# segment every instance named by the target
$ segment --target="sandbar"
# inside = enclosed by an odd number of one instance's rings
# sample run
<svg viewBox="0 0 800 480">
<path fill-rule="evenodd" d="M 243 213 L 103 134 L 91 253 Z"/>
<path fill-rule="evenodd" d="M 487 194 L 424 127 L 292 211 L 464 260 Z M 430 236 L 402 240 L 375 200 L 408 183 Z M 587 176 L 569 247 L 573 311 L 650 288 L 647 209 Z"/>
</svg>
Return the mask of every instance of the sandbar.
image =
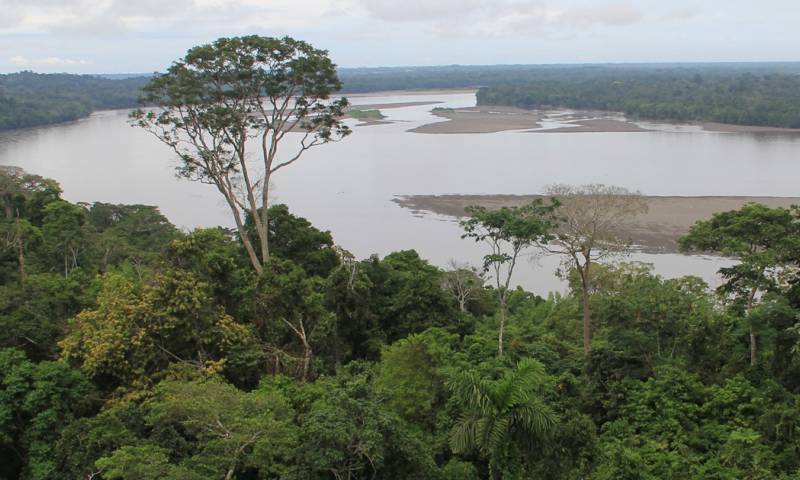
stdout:
<svg viewBox="0 0 800 480">
<path fill-rule="evenodd" d="M 413 133 L 436 134 L 491 133 L 512 130 L 519 130 L 537 128 L 541 128 L 540 121 L 542 117 L 539 112 L 510 107 L 481 106 L 455 109 L 435 109 L 431 112 L 438 117 L 448 119 L 445 121 L 427 124 L 408 130 Z"/>
<path fill-rule="evenodd" d="M 800 197 L 709 196 L 688 197 L 682 196 L 647 196 L 648 212 L 635 218 L 618 233 L 622 238 L 630 241 L 637 246 L 637 250 L 649 253 L 678 253 L 677 239 L 686 234 L 691 226 L 698 221 L 708 219 L 715 213 L 737 209 L 748 203 L 761 203 L 770 207 L 782 207 L 787 208 L 793 205 L 800 205 Z M 465 207 L 472 205 L 479 205 L 491 208 L 520 205 L 542 196 L 538 195 L 415 195 L 395 197 L 394 202 L 417 213 L 431 213 L 460 218 L 466 217 Z"/>
</svg>

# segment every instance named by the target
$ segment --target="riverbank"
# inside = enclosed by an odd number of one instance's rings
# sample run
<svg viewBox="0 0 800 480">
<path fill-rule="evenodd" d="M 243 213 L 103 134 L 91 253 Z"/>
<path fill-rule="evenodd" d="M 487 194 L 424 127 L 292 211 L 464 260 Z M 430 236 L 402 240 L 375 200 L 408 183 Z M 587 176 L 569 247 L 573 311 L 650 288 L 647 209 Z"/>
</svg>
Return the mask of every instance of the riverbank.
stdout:
<svg viewBox="0 0 800 480">
<path fill-rule="evenodd" d="M 800 204 L 800 197 L 765 197 L 719 196 L 687 197 L 673 196 L 645 196 L 648 206 L 648 212 L 637 217 L 617 233 L 634 243 L 640 251 L 647 253 L 678 253 L 677 240 L 688 232 L 689 228 L 698 221 L 708 219 L 715 213 L 737 209 L 750 202 L 762 203 L 773 208 L 778 207 L 787 208 L 795 204 Z M 460 218 L 466 217 L 465 208 L 470 205 L 479 205 L 491 208 L 520 205 L 542 196 L 536 195 L 416 195 L 396 197 L 393 201 L 399 205 L 420 214 L 436 214 Z"/>
<path fill-rule="evenodd" d="M 505 131 L 521 130 L 527 133 L 619 133 L 658 131 L 664 130 L 663 126 L 682 127 L 691 127 L 696 130 L 717 133 L 769 133 L 800 134 L 800 129 L 726 124 L 713 122 L 661 122 L 643 120 L 639 122 L 631 120 L 619 113 L 611 112 L 558 110 L 528 110 L 514 107 L 483 105 L 474 107 L 454 108 L 434 108 L 430 113 L 445 120 L 431 123 L 408 130 L 413 133 L 440 134 L 495 133 Z"/>
<path fill-rule="evenodd" d="M 432 113 L 436 116 L 446 119 L 446 121 L 427 124 L 408 130 L 413 133 L 438 134 L 485 133 L 492 133 L 510 130 L 541 128 L 540 122 L 543 117 L 541 112 L 527 110 L 511 107 L 468 107 L 455 109 L 448 108 L 438 109 L 433 109 Z"/>
<path fill-rule="evenodd" d="M 352 105 L 344 117 L 358 120 L 360 123 L 356 124 L 357 127 L 366 126 L 389 124 L 394 122 L 390 120 L 386 120 L 381 110 L 418 106 L 434 105 L 442 103 L 441 101 L 418 101 L 414 102 L 379 103 L 373 104 L 364 104 Z M 362 112 L 361 114 L 354 112 Z"/>
</svg>

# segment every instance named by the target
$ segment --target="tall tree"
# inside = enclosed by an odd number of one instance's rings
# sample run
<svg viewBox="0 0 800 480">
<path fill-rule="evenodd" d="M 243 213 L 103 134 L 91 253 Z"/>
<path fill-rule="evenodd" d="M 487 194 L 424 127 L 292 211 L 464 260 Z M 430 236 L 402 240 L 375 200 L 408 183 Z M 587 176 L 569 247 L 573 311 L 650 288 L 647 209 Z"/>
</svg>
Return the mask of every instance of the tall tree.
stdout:
<svg viewBox="0 0 800 480">
<path fill-rule="evenodd" d="M 549 248 L 550 252 L 562 255 L 564 273 L 575 270 L 580 278 L 581 298 L 583 314 L 583 343 L 584 355 L 589 353 L 591 339 L 591 320 L 590 297 L 592 285 L 592 266 L 612 256 L 626 251 L 631 243 L 621 237 L 623 226 L 635 216 L 647 211 L 647 205 L 638 192 L 632 192 L 624 188 L 599 184 L 591 184 L 578 187 L 567 185 L 555 185 L 548 187 L 546 193 L 558 199 L 561 203 L 558 212 L 561 221 L 555 233 L 554 248 Z"/>
<path fill-rule="evenodd" d="M 518 207 L 508 207 L 492 210 L 479 206 L 469 206 L 466 210 L 470 217 L 460 223 L 465 232 L 462 238 L 470 238 L 488 245 L 490 252 L 484 256 L 483 272 L 491 272 L 500 307 L 500 321 L 498 337 L 498 355 L 502 357 L 509 289 L 515 268 L 520 254 L 529 247 L 546 245 L 552 238 L 551 231 L 555 225 L 554 212 L 558 205 L 557 203 L 546 204 L 540 198 Z"/>
<path fill-rule="evenodd" d="M 135 110 L 131 115 L 133 124 L 146 129 L 175 151 L 181 161 L 178 172 L 181 177 L 214 185 L 223 196 L 230 209 L 241 239 L 254 269 L 260 273 L 269 257 L 268 218 L 271 179 L 275 173 L 297 161 L 308 149 L 343 138 L 351 132 L 340 120 L 348 103 L 345 98 L 330 101 L 330 95 L 341 87 L 335 67 L 325 51 L 289 37 L 279 38 L 252 36 L 221 38 L 212 43 L 192 48 L 183 59 L 174 63 L 165 74 L 156 75 L 144 89 L 143 102 L 158 106 L 157 110 Z M 247 234 L 244 218 L 251 215 L 259 245 L 254 246 Z M 287 145 L 288 154 L 279 155 L 279 149 L 292 131 L 300 135 Z M 258 162 L 250 159 L 252 146 L 257 152 Z"/>
<path fill-rule="evenodd" d="M 781 208 L 771 208 L 760 204 L 750 203 L 740 209 L 716 214 L 709 220 L 696 223 L 685 237 L 680 239 L 680 247 L 685 251 L 701 251 L 717 253 L 738 258 L 739 264 L 719 270 L 726 282 L 720 287 L 720 292 L 742 303 L 749 324 L 750 360 L 752 365 L 756 365 L 758 353 L 757 333 L 750 316 L 759 294 L 778 286 L 785 266 L 792 258 L 798 243 L 797 237 L 800 226 L 791 211 Z"/>
</svg>

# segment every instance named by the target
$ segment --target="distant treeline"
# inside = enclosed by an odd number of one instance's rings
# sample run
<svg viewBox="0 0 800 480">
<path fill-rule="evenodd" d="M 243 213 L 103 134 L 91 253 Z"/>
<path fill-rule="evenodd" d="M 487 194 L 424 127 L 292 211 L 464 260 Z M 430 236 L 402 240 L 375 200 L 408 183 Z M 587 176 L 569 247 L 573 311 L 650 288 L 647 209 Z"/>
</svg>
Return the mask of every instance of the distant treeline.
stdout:
<svg viewBox="0 0 800 480">
<path fill-rule="evenodd" d="M 800 128 L 800 75 L 787 65 L 783 68 L 768 69 L 755 67 L 749 70 L 735 67 L 682 67 L 662 68 L 578 67 L 547 71 L 541 71 L 527 82 L 485 86 L 478 91 L 477 99 L 478 105 L 510 105 L 528 109 L 554 107 L 618 111 L 635 118 L 659 120 L 698 121 L 711 121 L 734 124 L 794 128 Z"/>
<path fill-rule="evenodd" d="M 27 71 L 0 76 L 0 129 L 9 129 L 30 127 L 74 120 L 87 116 L 95 110 L 136 107 L 141 87 L 148 81 L 147 77 L 136 77 L 120 79 L 111 79 L 98 76 L 63 74 L 40 74 Z"/>
<path fill-rule="evenodd" d="M 698 73 L 702 75 L 735 76 L 746 73 L 757 75 L 772 74 L 800 74 L 800 63 L 792 62 L 772 63 L 735 63 L 647 64 L 519 65 L 462 65 L 407 67 L 343 68 L 338 71 L 346 93 L 398 90 L 462 88 L 473 88 L 493 86 L 525 85 L 547 79 L 559 81 L 577 76 L 584 78 L 595 76 L 630 76 L 691 75 Z"/>
<path fill-rule="evenodd" d="M 633 117 L 670 120 L 705 120 L 739 124 L 800 127 L 800 63 L 728 63 L 720 64 L 532 65 L 524 65 L 345 68 L 339 70 L 344 94 L 393 90 L 481 88 L 478 94 L 478 104 L 499 104 L 532 108 L 551 106 L 621 111 Z M 22 72 L 0 76 L 0 129 L 22 128 L 74 120 L 101 109 L 130 108 L 137 105 L 140 91 L 150 77 L 130 75 L 97 75 L 44 74 Z"/>
</svg>

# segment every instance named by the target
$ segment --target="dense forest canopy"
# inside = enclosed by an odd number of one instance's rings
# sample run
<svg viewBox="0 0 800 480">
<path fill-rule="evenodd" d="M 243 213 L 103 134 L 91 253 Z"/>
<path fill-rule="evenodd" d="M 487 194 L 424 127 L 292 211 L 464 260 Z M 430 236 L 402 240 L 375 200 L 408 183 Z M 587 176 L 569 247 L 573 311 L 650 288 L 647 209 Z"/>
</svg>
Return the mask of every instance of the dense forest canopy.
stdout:
<svg viewBox="0 0 800 480">
<path fill-rule="evenodd" d="M 800 128 L 800 73 L 789 70 L 784 73 L 733 69 L 691 67 L 638 69 L 603 67 L 575 69 L 568 73 L 563 71 L 543 72 L 523 83 L 485 86 L 477 92 L 478 105 L 509 105 L 528 109 L 560 107 L 621 112 L 633 118 L 672 121 L 709 121 L 733 124 L 793 128 Z"/>
<path fill-rule="evenodd" d="M 718 64 L 631 64 L 440 66 L 422 67 L 338 68 L 343 93 L 425 89 L 483 88 L 478 95 L 478 103 L 520 106 L 526 108 L 553 106 L 620 111 L 635 117 L 666 120 L 704 120 L 743 124 L 800 127 L 797 111 L 800 104 L 800 63 L 722 63 Z M 0 76 L 0 129 L 19 128 L 67 121 L 85 117 L 94 110 L 136 107 L 141 87 L 147 83 L 149 76 L 125 75 L 99 75 L 41 74 L 21 72 Z"/>
<path fill-rule="evenodd" d="M 344 85 L 343 92 L 354 92 L 421 89 L 475 88 L 489 86 L 519 85 L 547 79 L 565 79 L 576 76 L 584 78 L 596 75 L 615 75 L 619 76 L 684 72 L 720 76 L 737 76 L 747 73 L 755 75 L 774 74 L 800 74 L 800 63 L 788 62 L 786 63 L 701 63 L 683 64 L 679 63 L 625 64 L 580 64 L 576 65 L 562 64 L 540 65 L 459 65 L 412 67 L 341 68 L 339 72 Z"/>
<path fill-rule="evenodd" d="M 727 283 L 716 293 L 697 277 L 663 279 L 646 264 L 594 263 L 591 280 L 592 342 L 588 355 L 583 349 L 581 310 L 583 296 L 578 275 L 572 271 L 568 294 L 543 297 L 510 287 L 502 303 L 482 271 L 460 264 L 441 270 L 409 250 L 359 260 L 334 243 L 334 238 L 278 204 L 269 208 L 271 255 L 262 272 L 255 272 L 236 233 L 220 227 L 181 233 L 152 205 L 73 204 L 62 199 L 58 182 L 6 168 L 0 176 L 3 207 L 0 226 L 0 477 L 44 480 L 70 478 L 150 480 L 163 479 L 572 479 L 800 479 L 800 256 L 798 211 L 751 206 L 699 223 L 683 244 L 688 248 L 729 253 L 741 246 L 742 267 L 724 273 Z M 476 221 L 511 227 L 508 240 L 532 233 L 525 223 L 550 212 L 539 207 L 480 215 Z M 498 328 L 505 325 L 504 352 L 498 356 Z M 756 358 L 751 357 L 753 336 L 759 338 Z M 537 237 L 549 225 L 534 223 Z M 755 284 L 758 296 L 747 296 Z M 517 268 L 538 268 L 526 262 Z"/>
<path fill-rule="evenodd" d="M 112 79 L 90 75 L 54 74 L 40 74 L 27 71 L 0 76 L 0 129 L 22 128 L 56 123 L 74 120 L 87 116 L 95 110 L 136 107 L 141 89 L 148 79 L 141 76 L 117 79 Z"/>
</svg>

